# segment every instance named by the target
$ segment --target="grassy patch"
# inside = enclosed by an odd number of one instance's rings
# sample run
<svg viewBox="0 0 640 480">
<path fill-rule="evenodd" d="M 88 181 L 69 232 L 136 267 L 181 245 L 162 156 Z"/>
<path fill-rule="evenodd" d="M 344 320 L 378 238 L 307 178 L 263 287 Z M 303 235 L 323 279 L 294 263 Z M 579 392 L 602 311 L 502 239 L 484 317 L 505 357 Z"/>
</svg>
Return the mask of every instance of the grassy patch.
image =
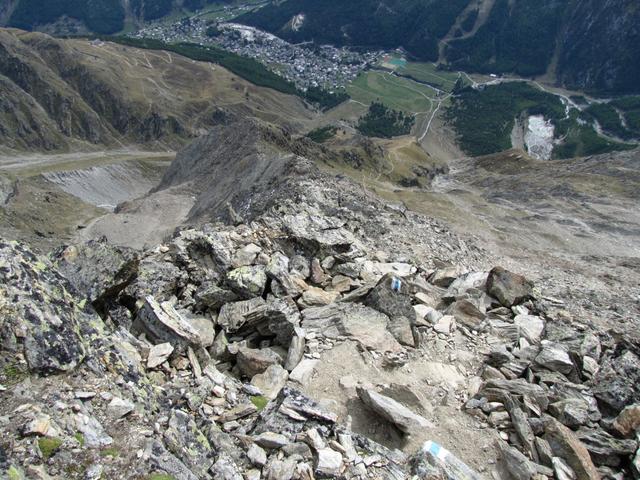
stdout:
<svg viewBox="0 0 640 480">
<path fill-rule="evenodd" d="M 2 370 L 1 380 L 7 384 L 12 385 L 16 384 L 20 382 L 28 376 L 28 372 L 25 366 L 15 363 L 11 363 L 4 366 Z"/>
<path fill-rule="evenodd" d="M 172 476 L 168 474 L 153 473 L 147 477 L 146 476 L 146 480 L 174 480 L 176 479 Z"/>
<path fill-rule="evenodd" d="M 409 113 L 430 112 L 433 107 L 432 99 L 436 97 L 433 88 L 386 73 L 374 71 L 369 71 L 360 75 L 346 88 L 351 98 L 366 105 L 376 102 L 382 103 L 389 108 Z"/>
<path fill-rule="evenodd" d="M 257 396 L 252 396 L 250 399 L 251 401 L 258 410 L 258 411 L 262 411 L 267 405 L 269 403 L 269 399 L 261 395 Z"/>
<path fill-rule="evenodd" d="M 429 63 L 408 62 L 408 63 L 398 69 L 397 72 L 402 75 L 406 75 L 418 81 L 428 83 L 445 91 L 451 91 L 455 85 L 458 75 L 455 73 L 439 70 L 433 64 Z"/>
<path fill-rule="evenodd" d="M 77 441 L 79 443 L 80 447 L 84 447 L 85 441 L 83 434 L 79 432 L 77 432 L 74 436 L 74 437 Z"/>
<path fill-rule="evenodd" d="M 57 438 L 42 437 L 38 439 L 38 446 L 43 457 L 46 461 L 52 456 L 53 456 L 62 444 L 63 442 L 61 439 Z"/>
<path fill-rule="evenodd" d="M 108 447 L 100 451 L 100 456 L 103 457 L 110 457 L 115 458 L 119 456 L 120 454 L 119 450 L 115 447 Z"/>
<path fill-rule="evenodd" d="M 7 471 L 8 480 L 22 480 L 25 478 L 22 472 L 16 467 L 12 465 L 11 465 Z"/>
<path fill-rule="evenodd" d="M 326 126 L 322 127 L 312 130 L 305 136 L 317 143 L 323 143 L 334 137 L 337 131 L 337 127 L 331 126 Z"/>
</svg>

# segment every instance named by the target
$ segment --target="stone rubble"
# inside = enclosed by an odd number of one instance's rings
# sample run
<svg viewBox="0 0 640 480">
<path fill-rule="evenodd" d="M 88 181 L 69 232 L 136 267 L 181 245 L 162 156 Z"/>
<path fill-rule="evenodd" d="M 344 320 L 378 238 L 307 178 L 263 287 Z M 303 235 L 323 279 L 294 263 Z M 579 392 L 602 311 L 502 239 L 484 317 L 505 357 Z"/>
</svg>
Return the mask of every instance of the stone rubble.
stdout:
<svg viewBox="0 0 640 480">
<path fill-rule="evenodd" d="M 44 469 L 40 478 L 309 479 L 320 478 L 461 479 L 492 475 L 496 478 L 577 480 L 639 478 L 640 345 L 607 332 L 579 329 L 566 319 L 554 317 L 529 280 L 499 267 L 474 270 L 458 263 L 428 264 L 407 253 L 385 251 L 381 237 L 361 233 L 367 222 L 336 202 L 334 216 L 321 210 L 321 189 L 315 184 L 306 198 L 318 197 L 302 210 L 288 200 L 276 201 L 259 217 L 239 207 L 246 221 L 237 225 L 211 224 L 180 230 L 166 243 L 138 254 L 119 251 L 109 255 L 109 246 L 83 245 L 45 260 L 22 245 L 0 240 L 0 346 L 3 356 L 0 468 L 11 479 L 29 478 L 34 467 Z M 443 358 L 428 358 L 428 382 L 393 398 L 393 386 L 361 383 L 356 374 L 335 379 L 358 409 L 365 410 L 390 431 L 398 430 L 403 437 L 428 433 L 442 420 L 416 410 L 410 401 L 422 391 L 439 392 L 441 405 L 460 405 L 470 419 L 503 439 L 489 447 L 501 453 L 502 464 L 479 464 L 483 471 L 464 474 L 425 451 L 407 452 L 387 447 L 353 431 L 350 418 L 341 416 L 327 403 L 303 393 L 330 352 L 345 343 L 355 344 L 362 357 L 380 369 L 397 370 L 430 351 Z M 439 245 L 430 240 L 434 253 L 466 251 L 467 258 L 477 253 L 459 242 Z M 120 279 L 103 279 L 99 263 Z M 464 339 L 469 351 L 451 348 L 457 339 Z M 390 211 L 377 228 L 389 228 L 385 218 L 403 218 Z M 482 370 L 474 371 L 474 355 L 482 360 Z M 101 258 L 87 253 L 99 248 Z"/>
</svg>

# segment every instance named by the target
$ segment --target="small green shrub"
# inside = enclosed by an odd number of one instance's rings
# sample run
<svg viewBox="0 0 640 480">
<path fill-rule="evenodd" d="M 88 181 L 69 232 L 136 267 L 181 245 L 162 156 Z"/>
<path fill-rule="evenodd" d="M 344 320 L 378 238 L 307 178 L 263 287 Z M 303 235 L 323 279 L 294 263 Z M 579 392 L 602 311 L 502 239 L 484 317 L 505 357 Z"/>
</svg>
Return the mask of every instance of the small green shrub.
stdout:
<svg viewBox="0 0 640 480">
<path fill-rule="evenodd" d="M 258 410 L 259 411 L 263 410 L 267 405 L 269 401 L 266 397 L 259 395 L 261 396 L 252 396 L 251 398 L 251 402 L 255 405 Z"/>
<path fill-rule="evenodd" d="M 47 460 L 52 457 L 62 444 L 63 442 L 61 439 L 52 437 L 42 437 L 38 439 L 38 446 L 41 452 L 44 459 Z"/>
</svg>

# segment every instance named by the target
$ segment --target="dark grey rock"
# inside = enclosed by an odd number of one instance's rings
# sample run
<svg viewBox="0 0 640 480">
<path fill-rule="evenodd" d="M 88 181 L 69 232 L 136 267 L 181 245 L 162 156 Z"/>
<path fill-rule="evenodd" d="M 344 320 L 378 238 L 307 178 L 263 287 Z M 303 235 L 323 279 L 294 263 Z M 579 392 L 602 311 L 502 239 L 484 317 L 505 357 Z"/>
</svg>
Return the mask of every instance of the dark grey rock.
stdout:
<svg viewBox="0 0 640 480">
<path fill-rule="evenodd" d="M 638 442 L 635 440 L 629 440 L 619 439 L 614 437 L 603 430 L 597 429 L 582 428 L 577 431 L 577 437 L 583 442 L 590 454 L 595 464 L 599 466 L 604 465 L 614 467 L 618 467 L 624 459 L 635 453 L 638 448 Z"/>
<path fill-rule="evenodd" d="M 511 307 L 522 303 L 533 297 L 533 283 L 529 281 L 523 276 L 508 271 L 501 267 L 495 267 L 489 273 L 486 286 L 488 294 L 494 297 L 505 307 Z"/>
</svg>

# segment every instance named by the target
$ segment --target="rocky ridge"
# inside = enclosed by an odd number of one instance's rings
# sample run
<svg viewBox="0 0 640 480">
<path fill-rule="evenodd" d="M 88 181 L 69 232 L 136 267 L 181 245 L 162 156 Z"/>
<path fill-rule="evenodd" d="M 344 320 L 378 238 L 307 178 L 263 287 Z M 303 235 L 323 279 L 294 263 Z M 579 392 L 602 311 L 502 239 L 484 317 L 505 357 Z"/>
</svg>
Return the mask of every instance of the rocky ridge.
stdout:
<svg viewBox="0 0 640 480">
<path fill-rule="evenodd" d="M 464 241 L 433 220 L 379 200 L 346 179 L 324 175 L 307 160 L 292 152 L 276 175 L 207 206 L 211 219 L 225 220 L 182 228 L 168 241 L 141 252 L 99 241 L 67 246 L 44 259 L 17 242 L 0 243 L 1 300 L 0 466 L 9 478 L 154 478 L 197 479 L 425 478 L 610 479 L 638 477 L 640 347 L 636 340 L 570 321 L 555 312 L 560 300 L 541 296 L 529 280 L 497 266 L 471 241 Z M 409 374 L 423 381 L 404 385 L 360 378 L 355 363 L 350 376 L 336 378 L 351 410 L 331 399 L 311 395 L 332 355 L 350 347 L 383 378 Z M 453 437 L 416 448 L 415 441 L 442 435 L 442 408 L 464 421 Z M 484 439 L 471 456 L 464 456 L 471 438 Z M 442 375 L 415 367 L 428 358 Z M 366 429 L 354 422 L 364 411 L 371 422 Z M 222 161 L 217 155 L 203 155 L 202 161 Z"/>
</svg>

